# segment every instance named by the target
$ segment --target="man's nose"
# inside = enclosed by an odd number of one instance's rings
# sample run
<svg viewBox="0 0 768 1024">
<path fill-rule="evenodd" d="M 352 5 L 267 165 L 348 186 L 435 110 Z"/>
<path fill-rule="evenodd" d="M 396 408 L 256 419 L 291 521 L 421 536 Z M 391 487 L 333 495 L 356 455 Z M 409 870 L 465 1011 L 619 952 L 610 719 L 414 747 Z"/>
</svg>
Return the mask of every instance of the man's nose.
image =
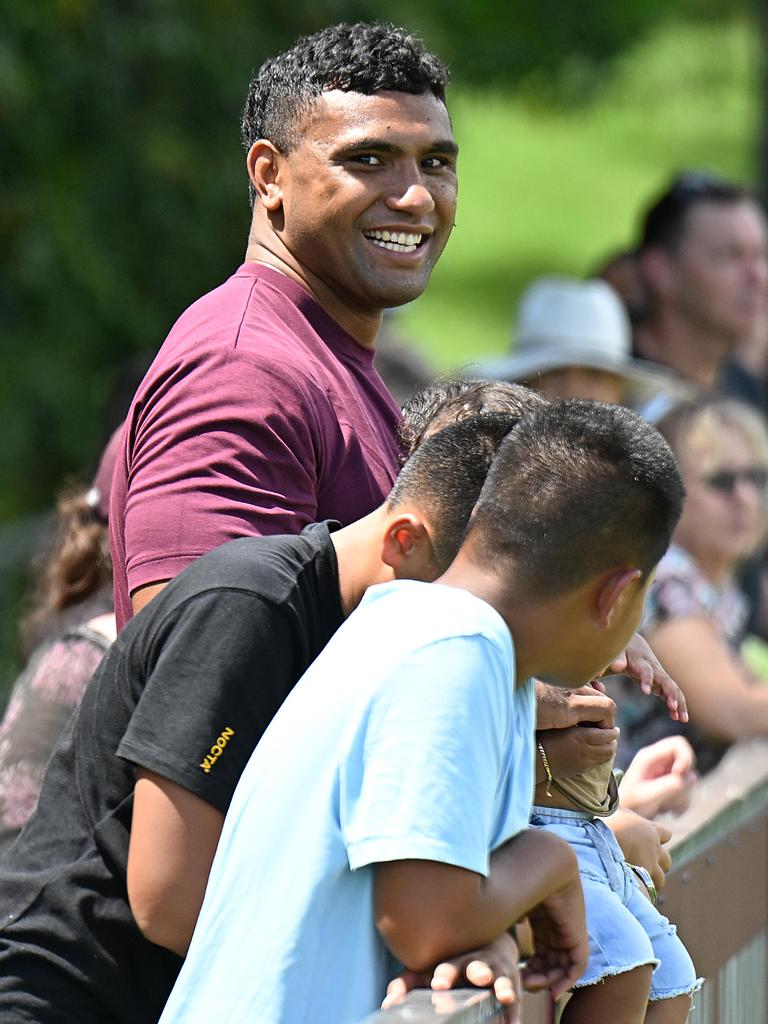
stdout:
<svg viewBox="0 0 768 1024">
<path fill-rule="evenodd" d="M 750 279 L 753 283 L 760 287 L 764 287 L 768 286 L 768 258 L 763 254 L 752 257 L 747 264 L 747 268 Z"/>
<path fill-rule="evenodd" d="M 435 202 L 430 190 L 420 182 L 413 181 L 394 190 L 388 197 L 386 201 L 387 206 L 392 210 L 403 211 L 419 215 L 431 212 L 435 207 Z"/>
</svg>

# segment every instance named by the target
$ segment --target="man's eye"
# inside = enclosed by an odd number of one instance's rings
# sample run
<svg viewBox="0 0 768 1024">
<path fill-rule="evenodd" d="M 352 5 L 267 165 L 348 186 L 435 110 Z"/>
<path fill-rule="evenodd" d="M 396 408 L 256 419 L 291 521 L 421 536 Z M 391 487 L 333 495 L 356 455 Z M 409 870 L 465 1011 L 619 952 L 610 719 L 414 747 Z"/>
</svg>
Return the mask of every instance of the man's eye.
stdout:
<svg viewBox="0 0 768 1024">
<path fill-rule="evenodd" d="M 382 160 L 377 156 L 373 154 L 359 154 L 353 158 L 353 162 L 373 167 L 382 165 Z"/>
<path fill-rule="evenodd" d="M 449 165 L 449 161 L 448 158 L 437 156 L 426 157 L 422 162 L 422 166 L 428 169 L 439 169 Z"/>
</svg>

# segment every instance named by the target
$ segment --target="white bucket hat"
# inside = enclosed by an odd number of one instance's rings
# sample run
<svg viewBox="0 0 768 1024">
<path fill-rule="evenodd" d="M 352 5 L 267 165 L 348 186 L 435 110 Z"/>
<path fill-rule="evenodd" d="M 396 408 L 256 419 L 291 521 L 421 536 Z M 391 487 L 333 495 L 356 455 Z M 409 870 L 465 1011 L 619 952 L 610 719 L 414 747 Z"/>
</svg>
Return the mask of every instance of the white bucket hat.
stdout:
<svg viewBox="0 0 768 1024">
<path fill-rule="evenodd" d="M 601 279 L 580 280 L 563 276 L 550 276 L 538 279 L 524 292 L 519 306 L 516 328 L 517 344 L 512 354 L 504 358 L 479 364 L 478 373 L 489 378 L 534 382 L 537 375 L 565 367 L 581 367 L 609 372 L 623 378 L 629 386 L 629 399 L 633 404 L 644 402 L 660 391 L 675 390 L 675 379 L 652 364 L 631 357 L 631 328 L 623 303 L 613 288 Z"/>
</svg>

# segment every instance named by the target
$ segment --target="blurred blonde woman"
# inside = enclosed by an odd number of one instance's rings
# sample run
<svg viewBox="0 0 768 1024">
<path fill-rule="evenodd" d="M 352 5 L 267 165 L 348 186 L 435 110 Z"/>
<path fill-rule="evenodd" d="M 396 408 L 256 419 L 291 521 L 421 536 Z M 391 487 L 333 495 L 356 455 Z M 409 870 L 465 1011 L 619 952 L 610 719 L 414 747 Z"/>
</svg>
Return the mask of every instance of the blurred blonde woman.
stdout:
<svg viewBox="0 0 768 1024">
<path fill-rule="evenodd" d="M 714 767 L 728 745 L 739 739 L 768 734 L 768 687 L 749 672 L 741 653 L 749 611 L 748 602 L 736 582 L 738 570 L 763 544 L 768 523 L 768 432 L 761 416 L 743 403 L 728 398 L 708 397 L 678 406 L 658 424 L 677 457 L 687 493 L 684 510 L 668 553 L 662 560 L 649 596 L 642 631 L 662 663 L 682 688 L 688 700 L 690 726 L 685 731 L 694 746 L 702 773 Z M 639 748 L 680 727 L 668 724 L 649 700 L 628 691 L 622 696 L 623 761 Z"/>
</svg>

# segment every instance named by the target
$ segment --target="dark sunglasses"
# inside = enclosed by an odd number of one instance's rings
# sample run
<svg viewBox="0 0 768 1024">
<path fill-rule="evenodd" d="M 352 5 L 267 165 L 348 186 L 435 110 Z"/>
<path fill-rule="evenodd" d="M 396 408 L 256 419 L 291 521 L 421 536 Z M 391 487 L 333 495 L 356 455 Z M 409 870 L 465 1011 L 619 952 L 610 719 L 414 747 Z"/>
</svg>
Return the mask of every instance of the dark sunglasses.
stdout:
<svg viewBox="0 0 768 1024">
<path fill-rule="evenodd" d="M 768 486 L 768 469 L 761 467 L 752 467 L 747 469 L 737 471 L 719 470 L 703 478 L 703 482 L 709 487 L 722 493 L 729 494 L 735 490 L 738 481 L 742 481 L 750 484 L 759 491 L 765 491 Z"/>
</svg>

